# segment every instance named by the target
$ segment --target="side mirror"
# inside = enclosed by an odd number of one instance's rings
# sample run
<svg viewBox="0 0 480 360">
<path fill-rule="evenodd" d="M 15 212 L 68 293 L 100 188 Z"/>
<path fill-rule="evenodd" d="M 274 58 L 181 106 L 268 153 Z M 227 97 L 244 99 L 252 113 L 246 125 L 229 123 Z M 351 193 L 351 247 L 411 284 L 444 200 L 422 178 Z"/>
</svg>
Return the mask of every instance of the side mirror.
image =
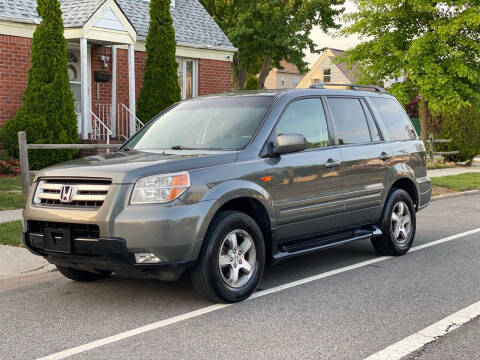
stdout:
<svg viewBox="0 0 480 360">
<path fill-rule="evenodd" d="M 307 149 L 307 141 L 305 137 L 301 134 L 278 134 L 275 149 L 275 154 L 279 155 L 288 153 L 299 152 Z"/>
</svg>

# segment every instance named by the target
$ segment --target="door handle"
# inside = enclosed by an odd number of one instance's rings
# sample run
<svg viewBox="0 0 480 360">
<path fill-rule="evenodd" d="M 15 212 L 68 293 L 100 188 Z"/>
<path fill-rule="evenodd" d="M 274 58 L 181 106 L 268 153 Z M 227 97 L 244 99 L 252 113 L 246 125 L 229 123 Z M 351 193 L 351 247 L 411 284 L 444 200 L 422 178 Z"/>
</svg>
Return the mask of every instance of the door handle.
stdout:
<svg viewBox="0 0 480 360">
<path fill-rule="evenodd" d="M 336 167 L 342 164 L 341 163 L 340 161 L 334 161 L 333 159 L 329 159 L 324 165 L 325 167 L 330 168 Z"/>
<path fill-rule="evenodd" d="M 387 152 L 382 152 L 380 156 L 379 157 L 380 160 L 386 161 L 392 158 L 394 156 L 390 154 L 385 153 Z"/>
</svg>

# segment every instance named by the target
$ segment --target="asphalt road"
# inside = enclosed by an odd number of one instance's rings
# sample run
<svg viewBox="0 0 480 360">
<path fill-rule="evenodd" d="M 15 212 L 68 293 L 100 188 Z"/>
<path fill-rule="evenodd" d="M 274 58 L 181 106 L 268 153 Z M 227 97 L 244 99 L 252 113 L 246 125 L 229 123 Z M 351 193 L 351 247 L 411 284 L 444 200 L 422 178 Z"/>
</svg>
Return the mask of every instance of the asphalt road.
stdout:
<svg viewBox="0 0 480 360">
<path fill-rule="evenodd" d="M 288 359 L 362 359 L 480 300 L 480 232 L 412 252 L 403 257 L 386 259 L 213 311 L 72 355 L 72 359 Z M 212 305 L 194 293 L 187 276 L 175 283 L 126 279 L 117 277 L 90 284 L 75 283 L 55 273 L 26 277 L 12 281 L 0 281 L 0 359 L 34 359 L 52 354 Z M 266 270 L 260 291 L 369 260 L 378 258 L 367 240 L 286 261 Z M 480 227 L 480 195 L 437 201 L 418 214 L 416 246 Z M 421 359 L 471 359 L 473 354 L 480 357 L 478 342 L 480 321 L 472 321 L 428 346 L 415 356 Z"/>
</svg>

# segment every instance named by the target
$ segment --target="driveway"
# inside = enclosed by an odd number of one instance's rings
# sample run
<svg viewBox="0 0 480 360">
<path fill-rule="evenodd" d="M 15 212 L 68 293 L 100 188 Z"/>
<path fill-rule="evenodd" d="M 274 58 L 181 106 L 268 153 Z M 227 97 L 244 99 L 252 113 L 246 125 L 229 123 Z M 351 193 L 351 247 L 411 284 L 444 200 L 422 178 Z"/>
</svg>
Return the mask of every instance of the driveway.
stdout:
<svg viewBox="0 0 480 360">
<path fill-rule="evenodd" d="M 480 195 L 436 201 L 418 215 L 417 236 L 413 251 L 400 258 L 378 257 L 367 240 L 310 255 L 287 260 L 267 270 L 258 292 L 248 301 L 232 305 L 213 305 L 194 293 L 186 276 L 176 283 L 126 279 L 114 276 L 110 279 L 94 283 L 75 283 L 64 278 L 58 273 L 41 274 L 14 280 L 0 280 L 0 359 L 33 359 L 50 355 L 50 359 L 69 357 L 73 359 L 308 359 L 363 359 L 479 301 L 480 231 L 480 212 Z M 478 342 L 470 343 L 458 339 L 478 339 L 479 321 L 461 327 L 437 344 L 425 349 L 422 359 L 454 359 L 461 352 L 478 354 Z M 451 341 L 461 341 L 461 347 L 452 346 Z"/>
</svg>

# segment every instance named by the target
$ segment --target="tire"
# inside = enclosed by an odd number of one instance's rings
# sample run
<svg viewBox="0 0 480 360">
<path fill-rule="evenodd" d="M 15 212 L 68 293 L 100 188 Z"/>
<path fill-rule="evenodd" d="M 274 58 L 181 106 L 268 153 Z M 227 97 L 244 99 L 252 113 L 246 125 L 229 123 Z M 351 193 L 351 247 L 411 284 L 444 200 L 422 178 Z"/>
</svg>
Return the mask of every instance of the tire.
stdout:
<svg viewBox="0 0 480 360">
<path fill-rule="evenodd" d="M 249 216 L 241 212 L 233 211 L 221 211 L 214 218 L 207 232 L 201 252 L 195 266 L 191 271 L 191 277 L 194 289 L 203 297 L 213 302 L 223 302 L 230 303 L 237 302 L 247 299 L 255 290 L 262 276 L 265 265 L 265 245 L 261 230 L 257 223 Z M 237 247 L 232 245 L 237 243 Z M 237 276 L 235 282 L 235 272 Z"/>
<path fill-rule="evenodd" d="M 384 207 L 380 227 L 382 231 L 382 237 L 377 237 L 372 239 L 372 244 L 375 249 L 380 255 L 399 256 L 406 254 L 412 246 L 416 231 L 416 214 L 414 204 L 409 194 L 405 191 L 401 189 L 393 189 L 390 194 Z M 411 220 L 407 223 L 407 214 Z M 400 213 L 402 217 L 399 217 Z"/>
<path fill-rule="evenodd" d="M 106 278 L 110 276 L 111 272 L 105 271 L 99 271 L 95 273 L 82 270 L 74 269 L 73 268 L 56 265 L 57 268 L 60 273 L 67 278 L 75 281 L 84 282 L 90 282 L 100 280 Z"/>
</svg>

